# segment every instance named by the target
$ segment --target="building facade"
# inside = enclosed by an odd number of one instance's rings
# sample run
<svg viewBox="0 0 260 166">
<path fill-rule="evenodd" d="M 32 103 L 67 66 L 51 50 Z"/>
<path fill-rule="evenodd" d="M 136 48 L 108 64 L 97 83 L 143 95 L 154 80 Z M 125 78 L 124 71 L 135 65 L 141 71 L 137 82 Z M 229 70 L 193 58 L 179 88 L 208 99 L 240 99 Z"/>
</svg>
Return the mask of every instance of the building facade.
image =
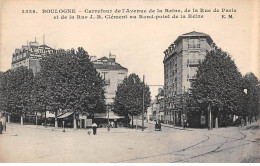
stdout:
<svg viewBox="0 0 260 166">
<path fill-rule="evenodd" d="M 124 78 L 126 78 L 128 73 L 128 69 L 122 66 L 116 62 L 116 55 L 112 55 L 110 52 L 109 57 L 103 57 L 99 59 L 96 58 L 96 56 L 90 56 L 91 60 L 94 64 L 94 66 L 104 80 L 106 84 L 105 89 L 105 101 L 107 106 L 111 105 L 114 101 L 114 98 L 116 94 L 117 86 L 121 83 L 123 82 Z M 108 116 L 109 116 L 109 119 L 115 119 L 119 117 L 112 112 L 112 110 L 110 113 L 108 109 L 109 115 L 100 115 L 95 115 L 95 117 L 105 118 Z"/>
<path fill-rule="evenodd" d="M 199 64 L 212 49 L 214 44 L 210 36 L 204 33 L 197 32 L 193 31 L 179 36 L 164 52 L 165 56 L 163 61 L 164 67 L 164 99 L 165 103 L 164 116 L 166 123 L 177 125 L 183 125 L 183 118 L 185 118 L 184 98 L 184 94 L 190 92 L 189 90 L 191 86 L 191 80 L 195 78 L 197 67 Z"/>
<path fill-rule="evenodd" d="M 94 66 L 101 76 L 105 81 L 106 85 L 105 88 L 105 92 L 106 104 L 110 104 L 114 101 L 113 98 L 115 97 L 115 93 L 119 84 L 123 82 L 124 78 L 126 78 L 128 73 L 128 69 L 124 67 L 123 68 L 120 64 L 116 63 L 116 56 L 110 53 L 109 55 L 109 59 L 108 57 L 103 57 L 99 59 L 96 59 L 95 56 L 91 56 L 92 61 L 94 64 Z"/>
<path fill-rule="evenodd" d="M 15 49 L 15 51 L 12 57 L 11 69 L 13 69 L 23 66 L 27 67 L 28 69 L 32 69 L 33 73 L 35 74 L 35 73 L 40 71 L 40 64 L 39 62 L 42 57 L 48 54 L 51 54 L 55 52 L 56 50 L 44 44 L 43 45 L 39 45 L 39 43 L 35 41 L 36 42 L 30 42 L 26 45 L 23 45 L 22 48 L 18 49 Z"/>
</svg>

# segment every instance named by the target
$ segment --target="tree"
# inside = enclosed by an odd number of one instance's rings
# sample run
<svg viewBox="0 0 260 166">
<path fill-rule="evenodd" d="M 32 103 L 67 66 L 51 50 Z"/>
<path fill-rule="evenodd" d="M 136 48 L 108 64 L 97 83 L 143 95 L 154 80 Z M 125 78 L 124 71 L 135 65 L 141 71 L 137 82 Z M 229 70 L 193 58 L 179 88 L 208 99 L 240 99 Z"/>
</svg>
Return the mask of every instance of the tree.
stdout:
<svg viewBox="0 0 260 166">
<path fill-rule="evenodd" d="M 4 94 L 4 98 L 0 98 L 4 101 L 1 103 L 5 103 L 3 107 L 9 114 L 14 113 L 15 113 L 21 116 L 21 124 L 23 124 L 23 117 L 28 113 L 30 113 L 31 109 L 32 90 L 33 84 L 33 74 L 32 70 L 22 66 L 12 70 L 9 70 L 1 74 L 1 93 Z"/>
<path fill-rule="evenodd" d="M 41 70 L 38 77 L 38 81 L 42 90 L 46 92 L 44 94 L 49 100 L 48 105 L 52 110 L 55 114 L 55 125 L 57 128 L 57 118 L 58 114 L 64 112 L 73 111 L 74 115 L 74 129 L 76 126 L 76 114 L 81 113 L 85 113 L 92 116 L 96 113 L 100 113 L 105 112 L 104 91 L 104 83 L 101 77 L 94 67 L 90 60 L 87 52 L 82 48 L 78 48 L 78 51 L 70 50 L 66 51 L 62 50 L 57 51 L 54 55 L 44 57 L 40 62 Z"/>
<path fill-rule="evenodd" d="M 218 128 L 218 121 L 221 116 L 222 120 L 224 124 L 228 115 L 234 115 L 238 113 L 239 106 L 239 102 L 243 100 L 244 95 L 243 88 L 243 81 L 241 73 L 238 70 L 234 62 L 228 54 L 220 49 L 209 52 L 203 61 L 199 65 L 197 70 L 196 79 L 192 82 L 191 87 L 192 97 L 194 107 L 199 106 L 202 110 L 207 108 L 210 114 L 212 109 L 213 116 L 216 118 L 215 123 Z M 208 115 L 209 119 L 212 117 Z M 209 125 L 211 126 L 211 122 Z"/>
<path fill-rule="evenodd" d="M 129 122 L 129 116 L 131 116 L 132 118 L 132 128 L 133 126 L 133 117 L 139 115 L 142 113 L 143 107 L 143 89 L 144 91 L 144 106 L 145 112 L 150 105 L 151 99 L 149 86 L 145 84 L 140 80 L 139 76 L 133 73 L 128 76 L 128 77 L 124 79 L 122 84 L 118 85 L 115 98 L 114 100 L 115 112 L 116 113 L 120 115 L 125 116 L 128 120 Z"/>
<path fill-rule="evenodd" d="M 4 80 L 5 80 L 5 74 L 4 72 L 0 72 L 0 110 L 5 111 L 7 110 L 7 101 L 5 92 L 6 92 Z"/>
<path fill-rule="evenodd" d="M 260 95 L 259 81 L 255 75 L 251 72 L 249 73 L 247 73 L 244 77 L 245 85 L 245 89 L 247 89 L 247 100 L 246 104 L 247 108 L 246 107 L 247 113 L 247 114 L 249 117 L 251 123 L 252 117 L 258 116 L 259 112 L 259 103 Z"/>
</svg>

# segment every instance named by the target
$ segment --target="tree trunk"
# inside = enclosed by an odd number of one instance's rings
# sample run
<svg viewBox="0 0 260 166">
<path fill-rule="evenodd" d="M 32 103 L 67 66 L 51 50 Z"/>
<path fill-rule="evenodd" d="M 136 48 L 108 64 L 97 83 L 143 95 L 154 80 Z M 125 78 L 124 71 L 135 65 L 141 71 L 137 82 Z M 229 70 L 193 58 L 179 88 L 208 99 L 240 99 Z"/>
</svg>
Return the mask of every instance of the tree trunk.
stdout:
<svg viewBox="0 0 260 166">
<path fill-rule="evenodd" d="M 44 123 L 45 127 L 47 127 L 46 114 L 46 105 L 45 108 L 45 119 Z"/>
<path fill-rule="evenodd" d="M 23 125 L 23 114 L 21 117 L 21 125 Z"/>
<path fill-rule="evenodd" d="M 212 115 L 210 105 L 208 107 L 208 130 L 211 130 L 212 128 Z"/>
<path fill-rule="evenodd" d="M 136 128 L 137 130 L 137 125 L 138 121 L 137 123 L 138 118 L 136 116 Z"/>
<path fill-rule="evenodd" d="M 133 113 L 132 115 L 132 129 L 133 127 Z"/>
<path fill-rule="evenodd" d="M 57 118 L 58 120 L 57 115 L 57 110 L 55 113 L 55 128 L 58 128 L 58 123 Z"/>
<path fill-rule="evenodd" d="M 10 122 L 10 115 L 8 113 L 8 125 Z"/>
<path fill-rule="evenodd" d="M 77 125 L 76 120 L 76 115 L 74 111 L 74 116 L 73 125 L 74 129 L 77 129 L 76 123 Z"/>
<path fill-rule="evenodd" d="M 218 117 L 216 117 L 215 120 L 215 128 L 218 128 Z"/>
<path fill-rule="evenodd" d="M 175 127 L 176 123 L 176 114 L 174 110 L 173 115 L 173 124 Z"/>
<path fill-rule="evenodd" d="M 37 121 L 38 119 L 36 114 L 36 116 L 36 127 L 37 125 Z"/>
</svg>

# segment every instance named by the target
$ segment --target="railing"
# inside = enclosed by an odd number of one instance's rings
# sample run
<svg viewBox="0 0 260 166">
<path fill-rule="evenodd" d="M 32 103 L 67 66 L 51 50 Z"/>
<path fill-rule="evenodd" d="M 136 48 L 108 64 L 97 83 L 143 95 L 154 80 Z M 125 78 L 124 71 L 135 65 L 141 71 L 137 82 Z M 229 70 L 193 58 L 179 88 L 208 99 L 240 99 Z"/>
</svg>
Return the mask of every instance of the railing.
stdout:
<svg viewBox="0 0 260 166">
<path fill-rule="evenodd" d="M 202 61 L 199 59 L 188 59 L 187 61 L 187 65 L 197 65 Z"/>
</svg>

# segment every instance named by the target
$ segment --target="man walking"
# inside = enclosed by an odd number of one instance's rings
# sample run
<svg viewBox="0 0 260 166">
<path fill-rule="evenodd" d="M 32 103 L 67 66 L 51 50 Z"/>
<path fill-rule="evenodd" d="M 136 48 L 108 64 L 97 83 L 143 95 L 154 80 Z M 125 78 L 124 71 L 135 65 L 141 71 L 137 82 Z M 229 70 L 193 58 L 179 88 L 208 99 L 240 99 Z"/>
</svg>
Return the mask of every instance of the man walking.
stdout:
<svg viewBox="0 0 260 166">
<path fill-rule="evenodd" d="M 97 124 L 95 123 L 92 124 L 93 131 L 93 135 L 96 135 L 97 128 Z"/>
</svg>

